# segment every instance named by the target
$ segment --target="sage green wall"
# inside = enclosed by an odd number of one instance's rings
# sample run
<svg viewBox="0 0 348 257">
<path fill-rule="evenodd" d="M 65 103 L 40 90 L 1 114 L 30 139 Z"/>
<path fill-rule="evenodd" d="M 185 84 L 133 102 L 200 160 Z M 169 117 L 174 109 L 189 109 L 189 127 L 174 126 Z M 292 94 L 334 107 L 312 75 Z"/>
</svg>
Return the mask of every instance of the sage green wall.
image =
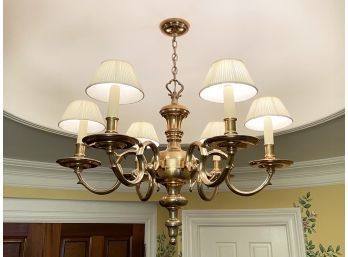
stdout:
<svg viewBox="0 0 348 257">
<path fill-rule="evenodd" d="M 277 157 L 293 160 L 296 162 L 310 160 L 314 160 L 340 156 L 345 156 L 345 117 L 344 115 L 340 117 L 319 125 L 306 129 L 300 131 L 278 136 L 275 137 L 275 149 Z M 254 148 L 248 148 L 246 151 L 238 153 L 237 158 L 237 165 L 245 166 L 251 160 L 257 159 L 261 156 L 263 156 L 263 144 L 259 144 Z"/>
<path fill-rule="evenodd" d="M 277 156 L 297 161 L 313 160 L 339 156 L 344 156 L 344 115 L 328 122 L 300 131 L 275 137 L 276 151 Z M 75 139 L 49 133 L 20 124 L 10 119 L 4 118 L 4 157 L 18 159 L 47 162 L 53 163 L 59 158 L 72 155 L 74 149 Z M 236 160 L 237 166 L 247 166 L 248 161 L 255 159 L 259 159 L 263 154 L 263 145 L 261 142 L 258 146 L 238 152 Z M 89 156 L 100 160 L 105 164 L 107 160 L 103 151 L 98 151 L 94 149 L 88 149 Z"/>
</svg>

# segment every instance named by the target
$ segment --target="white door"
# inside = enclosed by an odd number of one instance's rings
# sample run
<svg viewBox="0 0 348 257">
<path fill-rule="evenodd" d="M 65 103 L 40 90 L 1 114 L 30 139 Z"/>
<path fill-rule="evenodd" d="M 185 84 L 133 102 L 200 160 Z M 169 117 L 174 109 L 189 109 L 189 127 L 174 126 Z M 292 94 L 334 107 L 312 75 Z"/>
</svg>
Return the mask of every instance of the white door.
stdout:
<svg viewBox="0 0 348 257">
<path fill-rule="evenodd" d="M 200 256 L 203 257 L 290 257 L 286 230 L 286 226 L 244 226 L 222 227 L 211 227 L 207 226 L 205 227 L 200 227 L 199 232 Z"/>
<path fill-rule="evenodd" d="M 306 257 L 305 250 L 301 214 L 299 208 L 289 208 L 287 209 L 259 209 L 237 210 L 184 210 L 183 213 L 182 241 L 183 257 Z"/>
</svg>

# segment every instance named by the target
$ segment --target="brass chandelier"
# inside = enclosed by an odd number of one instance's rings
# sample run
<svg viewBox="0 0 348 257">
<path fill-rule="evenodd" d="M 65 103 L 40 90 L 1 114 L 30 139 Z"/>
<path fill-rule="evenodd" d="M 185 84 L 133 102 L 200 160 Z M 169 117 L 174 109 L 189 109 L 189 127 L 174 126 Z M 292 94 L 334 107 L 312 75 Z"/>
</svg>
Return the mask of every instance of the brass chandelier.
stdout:
<svg viewBox="0 0 348 257">
<path fill-rule="evenodd" d="M 256 95 L 257 90 L 242 61 L 234 59 L 223 59 L 213 63 L 205 79 L 205 86 L 200 92 L 200 97 L 209 101 L 224 103 L 224 121 L 220 123 L 209 123 L 201 136 L 201 140 L 191 143 L 186 152 L 180 145 L 183 134 L 181 127 L 182 120 L 188 116 L 189 110 L 178 102 L 184 89 L 183 85 L 177 78 L 177 37 L 181 36 L 189 30 L 189 22 L 179 18 L 171 18 L 163 21 L 160 25 L 161 31 L 172 38 L 172 56 L 173 66 L 171 70 L 173 76 L 166 85 L 171 100 L 170 104 L 161 108 L 160 113 L 166 120 L 167 126 L 165 133 L 168 143 L 165 150 L 159 151 L 158 141 L 152 125 L 144 122 L 133 124 L 126 135 L 117 133 L 119 104 L 126 104 L 140 101 L 144 95 L 139 85 L 131 65 L 121 60 L 109 60 L 102 62 L 93 80 L 86 89 L 86 93 L 91 97 L 108 103 L 105 133 L 92 134 L 104 130 L 105 126 L 97 105 L 88 101 L 74 101 L 68 107 L 58 125 L 64 129 L 78 134 L 75 156 L 56 160 L 60 165 L 73 169 L 80 184 L 93 193 L 98 194 L 108 194 L 114 191 L 122 184 L 129 187 L 135 187 L 139 200 L 148 201 L 156 187 L 163 185 L 167 192 L 159 201 L 160 205 L 168 209 L 169 217 L 165 223 L 168 229 L 171 244 L 175 244 L 181 222 L 178 217 L 179 210 L 189 202 L 181 193 L 181 189 L 186 184 L 192 189 L 195 185 L 201 198 L 207 201 L 212 200 L 220 184 L 224 182 L 232 192 L 242 196 L 250 196 L 260 191 L 269 184 L 276 169 L 287 167 L 293 163 L 291 160 L 277 159 L 274 152 L 273 130 L 282 128 L 292 123 L 292 119 L 281 101 L 275 97 L 262 97 L 253 102 L 248 114 L 245 126 L 255 130 L 264 131 L 264 143 L 265 155 L 263 159 L 251 161 L 250 166 L 265 169 L 266 178 L 256 189 L 249 191 L 240 190 L 233 185 L 234 157 L 239 149 L 255 145 L 259 142 L 258 138 L 246 135 L 239 135 L 236 130 L 235 102 L 247 100 Z M 110 167 L 115 177 L 114 185 L 103 190 L 96 189 L 87 183 L 82 175 L 83 171 L 101 165 L 100 161 L 85 157 L 86 146 L 105 150 L 110 162 Z M 135 168 L 130 172 L 124 172 L 122 162 L 129 156 L 135 157 Z M 213 188 L 212 192 L 207 193 L 206 188 Z"/>
</svg>

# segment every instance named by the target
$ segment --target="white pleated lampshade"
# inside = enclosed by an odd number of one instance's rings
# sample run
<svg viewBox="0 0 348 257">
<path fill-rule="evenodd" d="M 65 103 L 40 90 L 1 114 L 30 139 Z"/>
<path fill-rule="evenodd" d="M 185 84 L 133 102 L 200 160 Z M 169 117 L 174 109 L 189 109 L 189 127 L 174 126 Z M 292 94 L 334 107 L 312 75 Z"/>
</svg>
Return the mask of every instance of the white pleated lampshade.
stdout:
<svg viewBox="0 0 348 257">
<path fill-rule="evenodd" d="M 257 94 L 257 90 L 252 79 L 243 62 L 239 60 L 235 59 L 223 59 L 217 61 L 212 64 L 205 79 L 204 88 L 200 92 L 200 97 L 208 101 L 220 103 L 224 103 L 224 87 L 229 85 L 233 87 L 234 97 L 235 102 L 245 101 L 245 100 L 249 99 Z"/>
<path fill-rule="evenodd" d="M 202 133 L 200 137 L 200 141 L 203 141 L 208 138 L 216 136 L 224 135 L 225 129 L 224 122 L 209 122 L 206 126 Z"/>
<path fill-rule="evenodd" d="M 253 101 L 248 113 L 245 125 L 247 128 L 258 131 L 264 131 L 264 117 L 270 117 L 272 121 L 272 126 L 274 130 L 283 128 L 291 124 L 293 120 L 292 119 L 289 113 L 279 98 L 275 97 L 262 97 Z"/>
<path fill-rule="evenodd" d="M 137 138 L 139 141 L 143 142 L 148 140 L 154 142 L 157 146 L 159 145 L 159 141 L 155 130 L 153 125 L 151 123 L 145 122 L 133 122 L 127 131 L 126 134 L 129 136 Z"/>
<path fill-rule="evenodd" d="M 124 61 L 118 60 L 107 60 L 102 62 L 95 74 L 93 79 L 86 89 L 86 92 L 91 98 L 105 102 L 108 102 L 109 96 L 110 87 L 115 85 L 119 86 L 120 90 L 120 104 L 125 104 L 134 103 L 139 101 L 143 99 L 144 94 L 138 81 L 135 74 L 133 67 L 128 63 Z"/>
<path fill-rule="evenodd" d="M 88 121 L 87 128 L 87 133 L 94 133 L 99 132 L 105 129 L 105 125 L 102 116 L 98 107 L 95 103 L 89 101 L 83 100 L 77 100 L 70 103 L 66 109 L 61 119 L 58 124 L 59 127 L 67 131 L 74 133 L 78 133 L 79 129 L 80 121 L 86 120 Z"/>
</svg>

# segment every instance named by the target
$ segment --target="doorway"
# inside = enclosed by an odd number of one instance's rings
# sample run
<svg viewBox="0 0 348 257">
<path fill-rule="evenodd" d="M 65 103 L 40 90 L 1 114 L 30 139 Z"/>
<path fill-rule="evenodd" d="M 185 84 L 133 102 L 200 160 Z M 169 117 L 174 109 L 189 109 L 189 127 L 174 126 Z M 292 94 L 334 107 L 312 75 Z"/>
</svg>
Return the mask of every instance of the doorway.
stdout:
<svg viewBox="0 0 348 257">
<path fill-rule="evenodd" d="M 183 231 L 182 235 L 183 245 L 183 257 L 210 257 L 214 256 L 219 257 L 235 257 L 239 256 L 250 257 L 270 257 L 287 256 L 306 257 L 305 250 L 301 215 L 299 208 L 291 208 L 287 209 L 254 209 L 232 210 L 183 210 Z"/>
<path fill-rule="evenodd" d="M 41 223 L 54 224 L 77 223 L 120 224 L 142 224 L 144 228 L 145 256 L 156 256 L 157 211 L 157 207 L 156 203 L 128 202 L 96 201 L 59 200 L 29 199 L 3 198 L 3 205 L 4 209 L 3 214 L 5 223 Z"/>
</svg>

